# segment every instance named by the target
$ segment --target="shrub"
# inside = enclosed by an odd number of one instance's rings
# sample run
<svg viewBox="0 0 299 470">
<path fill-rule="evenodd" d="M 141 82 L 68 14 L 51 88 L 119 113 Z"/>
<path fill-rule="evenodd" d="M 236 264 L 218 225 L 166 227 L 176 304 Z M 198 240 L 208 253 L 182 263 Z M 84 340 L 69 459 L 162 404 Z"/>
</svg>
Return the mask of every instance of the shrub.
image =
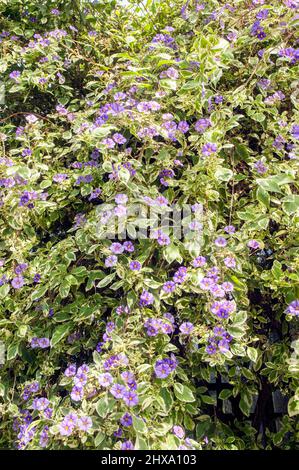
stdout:
<svg viewBox="0 0 299 470">
<path fill-rule="evenodd" d="M 298 50 L 297 45 L 298 1 L 243 0 L 198 2 L 126 2 L 33 1 L 1 0 L 0 38 L 2 82 L 0 184 L 1 188 L 0 257 L 0 332 L 6 350 L 1 368 L 1 448 L 32 449 L 252 449 L 295 448 L 297 416 L 299 411 L 297 330 L 299 310 L 298 239 Z M 133 205 L 150 209 L 151 217 L 171 220 L 170 231 L 158 225 L 151 238 L 145 228 L 154 222 L 141 214 L 128 213 Z M 193 208 L 181 221 L 185 236 L 176 236 L 172 207 Z M 277 411 L 279 395 L 288 401 L 288 409 Z M 122 238 L 121 222 L 126 219 L 126 238 Z M 118 233 L 109 232 L 115 218 Z"/>
</svg>

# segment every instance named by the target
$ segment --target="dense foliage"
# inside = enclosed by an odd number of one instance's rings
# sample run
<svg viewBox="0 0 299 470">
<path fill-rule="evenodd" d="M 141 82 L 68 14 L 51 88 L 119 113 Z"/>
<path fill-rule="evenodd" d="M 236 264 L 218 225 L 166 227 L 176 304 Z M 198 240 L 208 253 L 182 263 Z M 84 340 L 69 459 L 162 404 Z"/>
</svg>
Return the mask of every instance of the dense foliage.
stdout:
<svg viewBox="0 0 299 470">
<path fill-rule="evenodd" d="M 0 448 L 39 449 L 254 449 L 295 449 L 299 408 L 298 367 L 299 266 L 298 101 L 298 0 L 241 0 L 200 2 L 193 0 L 126 2 L 102 1 L 0 0 L 0 67 L 2 80 L 0 128 L 0 338 L 5 346 L 0 385 Z M 192 207 L 192 213 L 181 222 L 191 230 L 182 238 L 160 226 L 153 237 L 136 237 L 137 227 L 146 228 L 152 220 L 134 214 L 127 215 L 127 239 L 104 235 L 111 218 L 124 219 L 130 206 L 138 203 L 150 208 L 153 214 L 170 214 L 171 204 Z M 274 391 L 288 400 L 288 410 L 277 420 L 269 415 Z M 220 394 L 210 391 L 213 380 L 223 384 Z"/>
</svg>

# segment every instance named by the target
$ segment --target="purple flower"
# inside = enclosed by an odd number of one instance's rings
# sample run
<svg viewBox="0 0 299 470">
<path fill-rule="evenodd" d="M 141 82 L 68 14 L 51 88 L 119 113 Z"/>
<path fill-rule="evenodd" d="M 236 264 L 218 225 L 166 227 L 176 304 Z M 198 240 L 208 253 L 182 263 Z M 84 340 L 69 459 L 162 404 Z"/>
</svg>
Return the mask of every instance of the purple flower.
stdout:
<svg viewBox="0 0 299 470">
<path fill-rule="evenodd" d="M 125 194 L 117 194 L 115 197 L 115 202 L 118 204 L 126 204 L 128 200 L 128 196 Z"/>
<path fill-rule="evenodd" d="M 43 349 L 48 348 L 50 345 L 50 340 L 48 338 L 42 337 L 44 338 L 39 338 L 38 341 L 38 346 Z"/>
<path fill-rule="evenodd" d="M 77 401 L 81 401 L 83 398 L 84 391 L 83 393 L 83 388 L 78 386 L 74 386 L 72 390 L 70 395 L 72 399 L 72 400 Z"/>
<path fill-rule="evenodd" d="M 127 406 L 132 407 L 137 405 L 139 401 L 137 393 L 131 390 L 125 392 L 123 397 L 124 401 Z"/>
<path fill-rule="evenodd" d="M 188 132 L 189 128 L 189 124 L 185 121 L 180 121 L 178 124 L 178 125 L 177 129 L 184 134 Z"/>
<path fill-rule="evenodd" d="M 123 433 L 123 431 L 120 427 L 118 430 L 114 432 L 114 436 L 117 437 L 121 437 Z"/>
<path fill-rule="evenodd" d="M 299 49 L 295 49 L 291 47 L 287 48 L 285 48 L 280 50 L 279 52 L 279 56 L 282 57 L 284 57 L 291 60 L 291 63 L 294 64 L 299 60 Z"/>
<path fill-rule="evenodd" d="M 59 429 L 60 435 L 64 436 L 68 436 L 71 435 L 74 429 L 74 426 L 71 425 L 64 421 L 62 421 L 59 425 Z"/>
<path fill-rule="evenodd" d="M 68 175 L 63 173 L 60 173 L 53 176 L 53 181 L 59 183 L 63 182 L 64 180 L 68 179 Z"/>
<path fill-rule="evenodd" d="M 32 153 L 31 149 L 27 148 L 26 148 L 22 150 L 22 156 L 28 156 L 32 155 Z"/>
<path fill-rule="evenodd" d="M 207 262 L 205 257 L 201 256 L 200 256 L 196 258 L 192 261 L 192 266 L 196 268 L 204 266 L 206 263 Z"/>
<path fill-rule="evenodd" d="M 153 236 L 153 238 L 156 238 L 160 246 L 169 245 L 170 243 L 170 237 L 159 229 Z"/>
<path fill-rule="evenodd" d="M 176 284 L 182 284 L 185 280 L 187 276 L 187 268 L 183 266 L 181 266 L 175 273 L 173 277 L 173 279 Z"/>
<path fill-rule="evenodd" d="M 37 337 L 33 337 L 31 340 L 30 344 L 31 348 L 35 348 L 39 347 L 38 343 L 38 339 Z"/>
<path fill-rule="evenodd" d="M 83 417 L 79 417 L 78 422 L 78 427 L 81 431 L 85 431 L 85 432 L 89 430 L 92 426 L 92 419 L 88 416 L 81 416 Z"/>
<path fill-rule="evenodd" d="M 176 285 L 175 282 L 171 281 L 167 281 L 166 284 L 165 282 L 162 288 L 164 292 L 165 291 L 167 293 L 171 293 L 176 289 Z"/>
<path fill-rule="evenodd" d="M 224 231 L 229 234 L 231 234 L 235 233 L 236 230 L 234 226 L 233 225 L 229 225 L 225 227 L 224 226 Z"/>
<path fill-rule="evenodd" d="M 289 8 L 295 9 L 299 7 L 299 3 L 298 0 L 283 0 L 285 5 Z"/>
<path fill-rule="evenodd" d="M 40 434 L 39 445 L 40 447 L 45 448 L 48 444 L 49 439 L 48 432 L 48 426 L 45 426 L 41 432 Z"/>
<path fill-rule="evenodd" d="M 173 430 L 173 432 L 178 438 L 183 439 L 185 437 L 185 433 L 184 429 L 180 426 L 173 426 L 172 432 Z"/>
<path fill-rule="evenodd" d="M 64 419 L 64 422 L 68 423 L 71 426 L 75 427 L 78 423 L 78 417 L 76 413 L 72 413 L 72 412 L 68 414 L 67 414 Z"/>
<path fill-rule="evenodd" d="M 87 382 L 87 375 L 82 372 L 80 373 L 77 372 L 77 373 L 74 379 L 74 383 L 75 385 L 80 387 L 84 386 Z"/>
<path fill-rule="evenodd" d="M 18 265 L 17 265 L 15 269 L 14 270 L 17 275 L 21 274 L 28 268 L 28 264 L 26 263 L 22 263 Z"/>
<path fill-rule="evenodd" d="M 173 67 L 169 67 L 165 72 L 165 76 L 171 79 L 174 79 L 175 80 L 179 78 L 179 74 L 177 70 Z"/>
<path fill-rule="evenodd" d="M 227 244 L 227 240 L 223 237 L 218 237 L 215 241 L 215 245 L 218 247 L 225 247 Z"/>
<path fill-rule="evenodd" d="M 208 119 L 202 118 L 204 119 L 198 119 L 200 120 L 196 121 L 195 126 L 194 125 L 196 131 L 202 133 L 208 128 L 212 125 L 210 120 Z"/>
<path fill-rule="evenodd" d="M 137 261 L 131 261 L 129 265 L 130 269 L 133 271 L 139 271 L 141 268 L 141 263 Z"/>
<path fill-rule="evenodd" d="M 202 155 L 206 157 L 210 156 L 211 155 L 217 151 L 217 145 L 213 143 L 209 143 L 209 142 L 205 144 L 204 145 L 202 148 Z"/>
<path fill-rule="evenodd" d="M 120 205 L 118 205 L 118 206 L 114 208 L 114 214 L 118 217 L 122 217 L 126 215 L 127 211 L 127 210 L 126 206 Z"/>
<path fill-rule="evenodd" d="M 258 21 L 255 21 L 251 29 L 251 35 L 254 36 L 255 36 L 260 40 L 264 39 L 266 36 L 266 34 L 263 28 L 260 23 L 260 20 L 256 20 Z"/>
<path fill-rule="evenodd" d="M 88 199 L 90 201 L 91 201 L 98 198 L 100 196 L 101 192 L 102 192 L 100 188 L 98 188 L 93 191 L 91 193 Z"/>
<path fill-rule="evenodd" d="M 230 256 L 229 256 L 225 258 L 224 259 L 224 263 L 227 267 L 231 268 L 235 268 L 236 266 L 236 261 L 234 257 Z"/>
<path fill-rule="evenodd" d="M 221 286 L 224 291 L 227 292 L 232 292 L 234 289 L 234 285 L 230 282 L 223 282 Z"/>
<path fill-rule="evenodd" d="M 43 398 L 35 398 L 33 401 L 32 405 L 33 409 L 35 409 L 41 411 L 45 410 L 48 406 L 49 405 L 49 401 L 47 398 L 41 397 Z"/>
<path fill-rule="evenodd" d="M 103 387 L 109 387 L 113 382 L 113 378 L 111 374 L 109 373 L 103 373 L 99 375 L 98 378 L 99 385 Z"/>
<path fill-rule="evenodd" d="M 135 377 L 133 373 L 129 371 L 125 371 L 121 373 L 121 376 L 123 380 L 127 383 L 133 382 L 135 379 Z"/>
<path fill-rule="evenodd" d="M 122 101 L 127 97 L 126 93 L 122 92 L 118 92 L 114 94 L 114 100 L 117 101 Z"/>
<path fill-rule="evenodd" d="M 120 399 L 124 398 L 124 397 L 126 390 L 125 386 L 116 383 L 110 388 L 110 392 L 116 399 Z"/>
<path fill-rule="evenodd" d="M 216 95 L 214 98 L 214 100 L 215 104 L 219 104 L 223 102 L 223 96 L 219 95 Z"/>
<path fill-rule="evenodd" d="M 115 147 L 115 143 L 113 139 L 109 138 L 106 138 L 101 141 L 101 143 L 106 146 L 108 147 L 106 148 L 110 148 L 110 149 Z"/>
<path fill-rule="evenodd" d="M 21 74 L 20 71 L 12 71 L 9 75 L 9 77 L 13 80 L 18 81 L 19 78 Z"/>
<path fill-rule="evenodd" d="M 125 251 L 130 252 L 134 252 L 135 248 L 134 250 L 134 246 L 132 242 L 131 241 L 127 241 L 123 243 L 123 247 Z"/>
<path fill-rule="evenodd" d="M 209 343 L 206 348 L 206 352 L 210 355 L 213 355 L 217 353 L 217 348 L 215 344 L 213 343 Z"/>
<path fill-rule="evenodd" d="M 274 93 L 275 94 L 269 96 L 265 98 L 264 102 L 265 104 L 269 104 L 271 105 L 276 103 L 285 99 L 285 95 L 280 91 L 278 91 Z"/>
<path fill-rule="evenodd" d="M 294 138 L 297 140 L 299 140 L 299 125 L 295 124 L 294 124 L 291 130 L 291 134 L 293 137 Z"/>
<path fill-rule="evenodd" d="M 299 316 L 299 300 L 293 300 L 289 305 L 286 310 L 286 314 L 287 313 L 294 316 Z"/>
<path fill-rule="evenodd" d="M 257 240 L 251 239 L 253 240 L 249 240 L 249 242 L 247 244 L 248 247 L 255 250 L 259 248 L 260 248 L 260 244 Z"/>
<path fill-rule="evenodd" d="M 171 353 L 171 358 L 162 359 L 157 361 L 154 367 L 155 373 L 158 378 L 165 378 L 173 371 L 174 371 L 177 366 L 177 361 L 174 355 L 172 354 Z"/>
<path fill-rule="evenodd" d="M 158 320 L 156 320 L 153 318 L 147 318 L 145 322 L 144 323 L 144 327 L 147 328 L 146 332 L 148 336 L 157 336 L 157 335 L 159 332 L 159 325 Z"/>
<path fill-rule="evenodd" d="M 105 266 L 108 267 L 112 267 L 116 265 L 118 260 L 117 256 L 113 255 L 108 256 L 105 260 Z"/>
<path fill-rule="evenodd" d="M 89 372 L 89 368 L 87 364 L 82 364 L 78 369 L 77 374 L 82 373 L 88 374 L 87 373 Z"/>
<path fill-rule="evenodd" d="M 123 245 L 120 243 L 114 242 L 116 243 L 112 243 L 110 247 L 110 251 L 115 254 L 119 254 L 123 253 L 124 249 Z"/>
<path fill-rule="evenodd" d="M 127 441 L 125 441 L 122 443 L 121 450 L 134 450 L 134 446 L 132 442 L 129 440 Z"/>
<path fill-rule="evenodd" d="M 41 275 L 38 273 L 37 272 L 34 276 L 33 281 L 35 283 L 39 283 L 41 279 Z"/>
<path fill-rule="evenodd" d="M 223 353 L 228 352 L 229 350 L 229 342 L 224 339 L 223 339 L 219 341 L 218 346 L 220 352 Z"/>
<path fill-rule="evenodd" d="M 185 335 L 190 335 L 191 333 L 194 329 L 194 325 L 190 322 L 183 322 L 179 328 L 180 332 Z"/>
<path fill-rule="evenodd" d="M 72 364 L 68 366 L 64 373 L 64 374 L 66 377 L 70 377 L 75 376 L 76 372 L 76 365 L 74 364 Z"/>
<path fill-rule="evenodd" d="M 117 142 L 115 143 L 122 145 L 120 144 L 124 144 L 127 140 L 123 135 L 119 133 L 116 133 L 112 135 L 114 142 Z"/>
<path fill-rule="evenodd" d="M 171 372 L 171 370 L 168 364 L 163 361 L 158 361 L 157 362 L 154 368 L 155 369 L 155 373 L 157 378 L 165 378 L 169 376 Z M 159 364 L 157 363 L 159 362 Z"/>
<path fill-rule="evenodd" d="M 225 292 L 222 288 L 222 287 L 217 284 L 216 284 L 212 286 L 211 285 L 210 291 L 213 296 L 214 297 L 223 298 L 225 296 Z"/>
<path fill-rule="evenodd" d="M 220 300 L 222 301 L 217 301 L 212 304 L 211 308 L 211 312 L 217 316 L 222 319 L 227 319 L 231 313 L 235 310 L 235 306 L 234 302 L 229 301 L 225 300 Z"/>
<path fill-rule="evenodd" d="M 120 422 L 123 426 L 128 427 L 132 425 L 133 421 L 132 417 L 129 413 L 125 413 L 120 419 Z"/>
<path fill-rule="evenodd" d="M 214 336 L 222 337 L 225 332 L 225 329 L 224 328 L 220 326 L 216 326 L 215 328 L 214 326 L 213 333 L 216 335 Z"/>
<path fill-rule="evenodd" d="M 12 287 L 16 289 L 20 289 L 24 284 L 24 278 L 22 276 L 18 276 L 14 278 L 13 279 L 11 282 Z"/>
<path fill-rule="evenodd" d="M 189 226 L 190 230 L 196 231 L 201 230 L 203 226 L 202 225 L 198 220 L 193 220 L 193 221 L 189 223 Z"/>
<path fill-rule="evenodd" d="M 51 10 L 51 14 L 55 15 L 56 16 L 60 15 L 60 11 L 58 9 L 54 8 Z"/>
<path fill-rule="evenodd" d="M 145 290 L 144 289 L 140 297 L 139 305 L 142 307 L 150 305 L 154 302 L 154 296 L 149 292 Z"/>
</svg>

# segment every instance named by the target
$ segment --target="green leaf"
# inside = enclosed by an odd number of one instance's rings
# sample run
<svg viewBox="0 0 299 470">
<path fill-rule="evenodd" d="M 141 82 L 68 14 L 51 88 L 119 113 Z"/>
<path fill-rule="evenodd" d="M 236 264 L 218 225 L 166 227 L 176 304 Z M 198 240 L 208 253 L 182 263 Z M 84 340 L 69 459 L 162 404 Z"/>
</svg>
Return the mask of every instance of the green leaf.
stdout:
<svg viewBox="0 0 299 470">
<path fill-rule="evenodd" d="M 174 386 L 174 391 L 175 395 L 180 401 L 185 402 L 191 402 L 195 401 L 195 398 L 192 391 L 185 385 L 179 383 L 175 383 Z"/>
<path fill-rule="evenodd" d="M 59 293 L 61 297 L 61 298 L 65 298 L 69 295 L 70 289 L 71 286 L 67 283 L 65 282 L 61 284 L 59 288 Z"/>
<path fill-rule="evenodd" d="M 273 276 L 276 280 L 280 280 L 282 278 L 283 274 L 281 263 L 276 260 L 275 259 L 273 265 L 271 269 L 271 274 L 272 272 Z"/>
<path fill-rule="evenodd" d="M 114 272 L 109 275 L 105 276 L 97 285 L 97 288 L 101 288 L 105 287 L 112 282 L 116 275 L 116 273 Z"/>
<path fill-rule="evenodd" d="M 196 429 L 196 436 L 198 440 L 199 440 L 209 433 L 208 432 L 211 426 L 211 421 L 208 415 L 206 418 L 206 419 L 201 422 L 197 424 Z"/>
<path fill-rule="evenodd" d="M 101 432 L 99 432 L 96 436 L 94 441 L 95 447 L 101 446 L 99 445 L 104 441 L 105 437 L 105 434 Z"/>
<path fill-rule="evenodd" d="M 224 389 L 220 392 L 219 397 L 219 399 L 224 400 L 228 399 L 232 394 L 232 390 L 228 389 Z"/>
<path fill-rule="evenodd" d="M 299 210 L 299 195 L 297 195 L 293 194 L 282 199 L 283 203 L 282 205 L 283 209 L 287 214 L 291 215 L 295 213 Z"/>
<path fill-rule="evenodd" d="M 71 262 L 71 261 L 75 261 L 76 260 L 76 256 L 74 252 L 70 251 L 69 251 L 65 253 L 64 258 Z"/>
<path fill-rule="evenodd" d="M 244 327 L 236 325 L 232 325 L 227 328 L 228 333 L 233 337 L 238 339 L 245 335 L 246 331 L 245 331 Z"/>
<path fill-rule="evenodd" d="M 137 450 L 148 450 L 149 447 L 148 444 L 147 440 L 146 440 L 141 436 L 138 434 L 137 434 L 135 443 L 134 448 Z"/>
<path fill-rule="evenodd" d="M 200 397 L 203 403 L 209 404 L 212 405 L 214 405 L 215 407 L 216 403 L 216 399 L 213 397 L 209 395 L 201 395 Z"/>
<path fill-rule="evenodd" d="M 10 286 L 7 282 L 7 284 L 3 284 L 0 288 L 0 297 L 1 299 L 5 298 L 8 294 L 10 290 Z"/>
<path fill-rule="evenodd" d="M 261 186 L 259 187 L 258 188 L 256 194 L 257 200 L 267 207 L 268 209 L 270 206 L 270 197 L 268 191 L 267 191 Z"/>
<path fill-rule="evenodd" d="M 100 417 L 104 418 L 107 416 L 109 409 L 108 405 L 108 401 L 107 396 L 100 398 L 97 402 L 95 407 L 97 412 Z"/>
<path fill-rule="evenodd" d="M 256 362 L 258 358 L 258 351 L 254 348 L 251 347 L 247 347 L 247 354 L 251 361 Z"/>
<path fill-rule="evenodd" d="M 292 397 L 291 398 L 288 403 L 288 413 L 290 417 L 291 417 L 295 416 L 299 414 L 299 396 L 296 396 L 296 395 Z"/>
<path fill-rule="evenodd" d="M 169 264 L 173 262 L 174 261 L 181 263 L 183 259 L 181 255 L 180 256 L 180 251 L 178 247 L 172 243 L 171 242 L 163 251 L 163 255 L 166 260 Z"/>
<path fill-rule="evenodd" d="M 48 288 L 47 286 L 40 286 L 33 292 L 31 296 L 31 300 L 34 300 L 32 301 L 39 299 L 44 296 L 45 293 L 47 292 Z"/>
<path fill-rule="evenodd" d="M 164 387 L 165 388 L 162 388 L 160 392 L 160 396 L 163 398 L 164 404 L 166 411 L 169 411 L 171 408 L 173 404 L 173 400 L 172 395 L 168 389 Z"/>
<path fill-rule="evenodd" d="M 239 310 L 234 313 L 231 318 L 234 326 L 238 326 L 243 324 L 246 322 L 247 318 L 247 312 L 243 310 Z"/>
<path fill-rule="evenodd" d="M 160 80 L 160 86 L 163 88 L 172 90 L 176 90 L 177 88 L 177 82 L 176 80 L 168 79 L 164 79 Z"/>
<path fill-rule="evenodd" d="M 15 342 L 12 343 L 11 342 L 7 348 L 6 359 L 9 360 L 13 359 L 14 358 L 18 355 L 19 351 L 19 343 Z"/>
<path fill-rule="evenodd" d="M 138 416 L 133 416 L 133 427 L 137 433 L 141 433 L 143 434 L 147 432 L 147 427 L 145 423 L 142 418 L 136 417 Z"/>
<path fill-rule="evenodd" d="M 272 177 L 267 177 L 269 178 L 257 178 L 256 181 L 259 186 L 265 191 L 273 192 L 277 192 L 280 193 L 281 191 L 281 190 L 278 184 Z"/>
<path fill-rule="evenodd" d="M 215 176 L 218 181 L 222 181 L 226 182 L 230 180 L 233 176 L 233 171 L 227 168 L 222 167 L 218 167 L 215 172 Z"/>
<path fill-rule="evenodd" d="M 72 325 L 71 323 L 64 323 L 66 324 L 62 324 L 56 327 L 52 336 L 51 343 L 52 348 L 54 346 L 58 343 L 70 332 Z"/>
<path fill-rule="evenodd" d="M 251 407 L 252 406 L 253 398 L 251 394 L 247 391 L 246 390 L 241 393 L 241 398 L 239 403 L 239 407 L 243 414 L 247 416 L 249 416 Z"/>
</svg>

